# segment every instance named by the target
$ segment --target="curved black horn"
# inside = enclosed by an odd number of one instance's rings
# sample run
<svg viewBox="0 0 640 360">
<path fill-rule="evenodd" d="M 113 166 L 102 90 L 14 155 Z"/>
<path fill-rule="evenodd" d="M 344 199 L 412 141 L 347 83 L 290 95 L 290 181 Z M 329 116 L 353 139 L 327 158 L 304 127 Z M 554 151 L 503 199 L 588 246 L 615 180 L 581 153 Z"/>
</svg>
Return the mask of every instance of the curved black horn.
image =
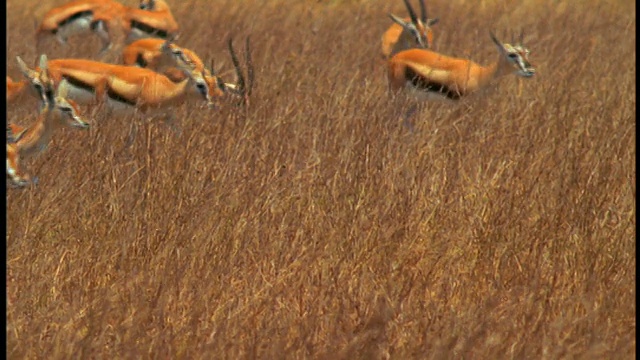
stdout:
<svg viewBox="0 0 640 360">
<path fill-rule="evenodd" d="M 494 43 L 500 47 L 502 47 L 503 46 L 501 42 L 500 42 L 492 31 L 489 32 L 491 38 L 494 42 Z"/>
<path fill-rule="evenodd" d="M 237 84 L 237 88 L 246 104 L 246 84 L 244 76 L 240 68 L 240 64 L 232 44 L 232 39 L 231 36 L 228 40 L 228 45 L 231 57 L 238 79 Z"/>
<path fill-rule="evenodd" d="M 252 62 L 251 54 L 250 49 L 250 36 L 247 36 L 245 46 L 245 57 L 247 65 L 247 74 L 249 83 L 248 86 L 246 95 L 248 98 L 251 94 L 252 89 L 254 86 L 255 78 L 255 74 Z"/>
<path fill-rule="evenodd" d="M 408 0 L 404 0 L 405 5 L 409 13 L 412 23 L 416 24 L 418 23 L 418 19 L 415 13 Z"/>
<path fill-rule="evenodd" d="M 426 6 L 424 0 L 420 0 L 419 5 L 420 5 L 421 15 L 421 20 L 425 25 L 426 23 L 428 18 L 427 15 L 427 11 Z"/>
</svg>

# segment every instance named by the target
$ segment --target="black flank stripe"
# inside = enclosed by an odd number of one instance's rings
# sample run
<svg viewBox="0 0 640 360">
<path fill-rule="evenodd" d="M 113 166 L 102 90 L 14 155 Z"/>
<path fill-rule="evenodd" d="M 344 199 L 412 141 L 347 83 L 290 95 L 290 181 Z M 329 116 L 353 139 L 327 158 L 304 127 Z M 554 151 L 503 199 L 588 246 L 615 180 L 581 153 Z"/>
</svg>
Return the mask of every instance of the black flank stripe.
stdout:
<svg viewBox="0 0 640 360">
<path fill-rule="evenodd" d="M 93 15 L 93 11 L 89 10 L 88 11 L 84 11 L 76 13 L 58 23 L 58 27 L 61 27 L 80 18 Z"/>
<path fill-rule="evenodd" d="M 101 20 L 97 20 L 90 23 L 90 26 L 91 30 L 95 31 L 100 23 L 101 24 L 105 27 L 106 30 L 107 26 L 106 23 Z"/>
<path fill-rule="evenodd" d="M 135 106 L 136 102 L 123 97 L 120 95 L 116 93 L 111 89 L 108 89 L 107 92 L 108 97 L 113 100 L 116 101 L 127 104 L 128 105 Z"/>
<path fill-rule="evenodd" d="M 168 35 L 166 31 L 158 29 L 156 29 L 148 25 L 135 20 L 131 20 L 131 26 L 132 28 L 136 28 L 142 31 L 151 35 L 154 35 L 161 38 L 166 39 Z"/>
<path fill-rule="evenodd" d="M 448 98 L 453 100 L 457 100 L 461 98 L 461 93 L 455 90 L 450 88 L 446 85 L 431 81 L 429 81 L 421 76 L 413 70 L 411 68 L 407 68 L 406 73 L 406 78 L 411 79 L 412 85 L 419 89 L 429 92 L 436 92 L 440 93 Z"/>
<path fill-rule="evenodd" d="M 95 91 L 94 87 L 90 85 L 75 78 L 67 76 L 63 76 L 63 78 L 67 80 L 70 84 L 78 88 L 94 93 Z"/>
<path fill-rule="evenodd" d="M 148 64 L 147 62 L 142 55 L 143 54 L 138 54 L 136 58 L 136 62 L 135 63 L 139 66 L 145 68 L 149 65 Z"/>
</svg>

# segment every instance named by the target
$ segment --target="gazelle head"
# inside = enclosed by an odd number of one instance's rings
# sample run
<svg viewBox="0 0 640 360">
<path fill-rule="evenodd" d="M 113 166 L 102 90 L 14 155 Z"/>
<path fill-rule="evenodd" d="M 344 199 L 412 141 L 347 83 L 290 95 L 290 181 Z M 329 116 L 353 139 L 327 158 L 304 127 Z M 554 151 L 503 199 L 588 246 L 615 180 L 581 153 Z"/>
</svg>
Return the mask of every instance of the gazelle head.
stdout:
<svg viewBox="0 0 640 360">
<path fill-rule="evenodd" d="M 174 43 L 178 36 L 174 35 L 162 43 L 160 50 L 160 55 L 157 59 L 155 64 L 157 68 L 162 68 L 175 66 L 176 64 L 183 63 L 190 67 L 199 71 L 206 70 L 201 60 L 192 52 L 179 46 Z"/>
<path fill-rule="evenodd" d="M 207 79 L 207 75 L 204 70 L 199 68 L 179 47 L 165 47 L 163 44 L 163 52 L 170 51 L 170 54 L 173 58 L 175 68 L 187 77 L 194 86 L 198 93 L 202 95 L 203 99 L 207 102 L 207 107 L 214 107 L 213 99 L 217 96 L 217 87 Z"/>
<path fill-rule="evenodd" d="M 522 44 L 524 34 L 523 30 L 520 35 L 517 43 L 511 44 L 500 42 L 492 32 L 489 33 L 492 39 L 497 46 L 502 57 L 515 68 L 515 74 L 522 77 L 532 77 L 535 73 L 535 67 L 529 62 L 528 57 L 530 50 L 523 45 Z"/>
<path fill-rule="evenodd" d="M 47 58 L 44 54 L 40 56 L 39 66 L 40 70 L 39 71 L 29 68 L 19 55 L 16 58 L 20 70 L 29 83 L 29 87 L 32 93 L 44 103 L 47 103 L 54 95 L 54 87 L 53 80 L 49 77 L 47 69 Z"/>
<path fill-rule="evenodd" d="M 403 30 L 395 46 L 395 52 L 412 48 L 429 48 L 433 41 L 433 35 L 431 27 L 439 22 L 439 18 L 428 18 L 424 0 L 419 0 L 421 15 L 419 19 L 408 0 L 403 0 L 410 16 L 410 21 L 406 21 L 396 15 L 389 13 L 389 17 L 403 28 Z"/>
<path fill-rule="evenodd" d="M 75 128 L 86 129 L 91 125 L 81 116 L 77 103 L 72 100 L 67 98 L 69 89 L 69 85 L 65 79 L 63 79 L 58 86 L 55 96 L 54 101 L 48 103 L 49 110 L 59 112 L 61 121 L 65 124 Z"/>
</svg>

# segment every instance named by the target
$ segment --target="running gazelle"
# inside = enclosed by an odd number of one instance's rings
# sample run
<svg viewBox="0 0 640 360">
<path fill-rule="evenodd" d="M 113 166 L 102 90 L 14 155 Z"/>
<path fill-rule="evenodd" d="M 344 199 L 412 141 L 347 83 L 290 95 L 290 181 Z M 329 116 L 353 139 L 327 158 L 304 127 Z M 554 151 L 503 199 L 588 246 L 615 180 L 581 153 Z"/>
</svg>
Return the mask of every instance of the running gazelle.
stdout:
<svg viewBox="0 0 640 360">
<path fill-rule="evenodd" d="M 443 96 L 449 99 L 456 100 L 479 89 L 488 85 L 491 81 L 504 75 L 513 74 L 526 78 L 532 77 L 535 73 L 535 67 L 528 61 L 529 49 L 522 44 L 523 33 L 521 33 L 518 43 L 512 44 L 500 42 L 492 32 L 490 36 L 498 50 L 498 59 L 486 67 L 467 59 L 450 57 L 427 49 L 412 49 L 400 52 L 391 58 L 388 63 L 388 77 L 391 90 L 398 90 L 407 88 L 423 94 Z"/>
<path fill-rule="evenodd" d="M 242 95 L 240 89 L 233 83 L 224 82 L 220 76 L 216 74 L 212 60 L 209 68 L 206 67 L 200 57 L 192 50 L 176 45 L 172 39 L 166 40 L 151 38 L 136 41 L 126 46 L 122 55 L 122 60 L 125 65 L 136 66 L 147 68 L 162 73 L 174 81 L 180 81 L 184 79 L 184 74 L 176 69 L 176 63 L 181 62 L 190 63 L 195 71 L 202 72 L 208 83 L 217 84 L 218 88 L 238 95 Z M 241 79 L 241 73 L 236 66 L 236 72 L 239 81 Z M 250 65 L 250 58 L 247 58 L 247 65 Z M 229 48 L 233 58 L 233 49 Z M 248 71 L 253 71 L 250 66 Z M 246 56 L 251 56 L 248 52 Z"/>
<path fill-rule="evenodd" d="M 68 37 L 75 35 L 95 33 L 101 40 L 103 44 L 99 54 L 104 54 L 113 47 L 115 42 L 119 47 L 124 45 L 124 41 L 130 41 L 144 37 L 157 37 L 166 38 L 178 32 L 178 25 L 173 16 L 167 3 L 163 0 L 141 0 L 139 7 L 130 7 L 113 0 L 75 0 L 52 9 L 47 12 L 36 29 L 36 49 L 39 50 L 43 40 L 50 36 L 54 36 L 60 44 L 66 45 Z"/>
</svg>

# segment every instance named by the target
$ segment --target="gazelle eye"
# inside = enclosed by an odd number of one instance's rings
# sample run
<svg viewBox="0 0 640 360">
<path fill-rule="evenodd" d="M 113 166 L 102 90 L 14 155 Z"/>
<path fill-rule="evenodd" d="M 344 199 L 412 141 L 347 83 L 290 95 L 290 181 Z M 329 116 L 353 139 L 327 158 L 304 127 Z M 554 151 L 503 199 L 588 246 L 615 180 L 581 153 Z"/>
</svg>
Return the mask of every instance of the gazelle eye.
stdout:
<svg viewBox="0 0 640 360">
<path fill-rule="evenodd" d="M 61 111 L 70 113 L 71 111 L 72 113 L 72 108 L 67 107 L 63 107 L 62 109 L 61 107 Z"/>
<path fill-rule="evenodd" d="M 207 86 L 205 84 L 201 83 L 197 83 L 196 86 L 198 90 L 201 94 L 206 96 L 208 92 L 207 90 Z"/>
<path fill-rule="evenodd" d="M 512 59 L 515 59 L 519 56 L 515 53 L 510 53 L 509 55 L 508 53 L 508 57 Z"/>
</svg>

